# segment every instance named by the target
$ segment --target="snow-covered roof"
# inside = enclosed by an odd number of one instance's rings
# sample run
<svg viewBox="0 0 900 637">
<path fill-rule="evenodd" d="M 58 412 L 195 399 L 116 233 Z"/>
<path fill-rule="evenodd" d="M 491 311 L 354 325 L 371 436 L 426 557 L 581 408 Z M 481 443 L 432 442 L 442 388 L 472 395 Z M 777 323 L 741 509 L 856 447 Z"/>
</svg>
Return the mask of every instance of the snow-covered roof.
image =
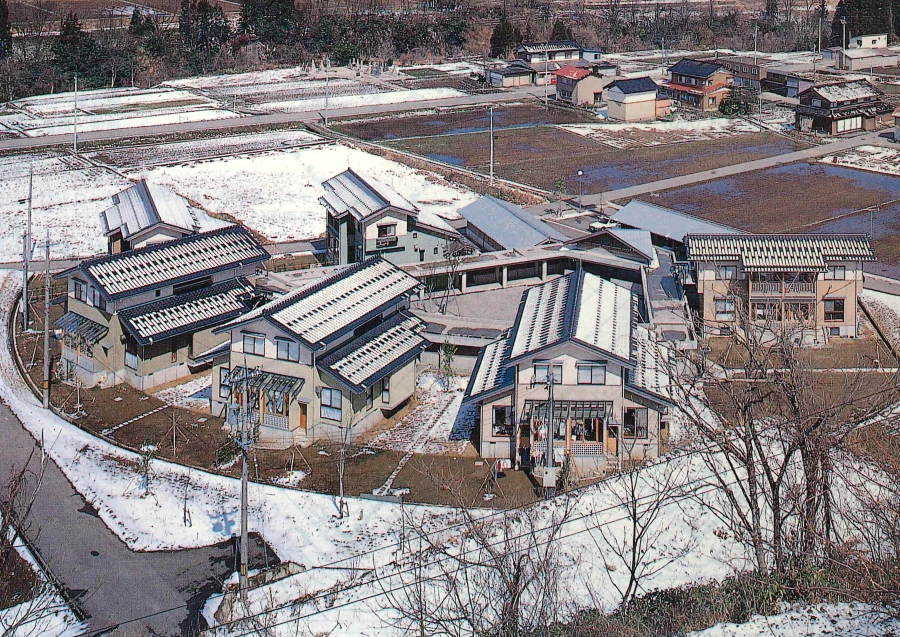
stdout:
<svg viewBox="0 0 900 637">
<path fill-rule="evenodd" d="M 745 270 L 754 271 L 780 270 L 821 272 L 826 270 L 828 261 L 841 260 L 872 261 L 876 258 L 868 236 L 863 234 L 785 234 L 749 235 L 689 234 L 685 238 L 688 259 L 699 262 L 706 261 L 740 261 Z"/>
<path fill-rule="evenodd" d="M 170 296 L 160 300 L 120 311 L 118 315 L 125 329 L 142 345 L 148 345 L 154 342 L 212 327 L 238 317 L 248 309 L 247 298 L 254 290 L 243 277 L 232 280 L 224 281 L 206 288 L 185 294 Z"/>
<path fill-rule="evenodd" d="M 418 281 L 395 266 L 379 257 L 373 257 L 367 260 L 337 271 L 314 284 L 294 291 L 244 315 L 240 319 L 218 329 L 223 331 L 260 318 L 266 318 L 315 349 L 325 344 L 383 312 L 388 308 L 398 304 L 420 285 Z"/>
<path fill-rule="evenodd" d="M 844 57 L 852 59 L 863 59 L 873 57 L 897 57 L 897 52 L 884 48 L 853 48 L 844 50 L 843 53 Z"/>
<path fill-rule="evenodd" d="M 357 392 L 367 389 L 375 383 L 398 370 L 415 358 L 426 346 L 427 342 L 420 334 L 425 324 L 417 318 L 399 312 L 394 317 L 323 358 L 320 362 L 322 367 Z"/>
<path fill-rule="evenodd" d="M 634 333 L 636 366 L 629 374 L 627 386 L 635 391 L 648 393 L 653 396 L 667 400 L 671 399 L 671 378 L 669 374 L 669 363 L 670 349 L 656 340 L 653 333 L 644 327 L 637 326 Z"/>
<path fill-rule="evenodd" d="M 562 40 L 558 41 L 553 41 L 537 43 L 531 42 L 520 45 L 519 50 L 529 53 L 556 52 L 572 50 L 580 50 L 580 46 L 575 40 Z"/>
<path fill-rule="evenodd" d="M 674 210 L 636 200 L 633 200 L 610 216 L 612 220 L 625 225 L 649 231 L 650 233 L 683 243 L 685 235 L 691 233 L 740 233 L 740 231 L 721 224 L 705 220 Z"/>
<path fill-rule="evenodd" d="M 514 369 L 508 365 L 509 332 L 507 331 L 498 339 L 485 346 L 479 354 L 465 394 L 468 400 L 512 385 L 514 380 Z"/>
<path fill-rule="evenodd" d="M 523 297 L 511 336 L 510 360 L 516 360 L 536 353 L 550 346 L 572 340 L 627 361 L 631 360 L 631 345 L 632 318 L 636 305 L 636 299 L 630 290 L 579 269 L 567 275 L 529 289 Z"/>
<path fill-rule="evenodd" d="M 809 89 L 830 102 L 841 102 L 853 99 L 860 99 L 880 96 L 880 92 L 867 80 L 861 79 L 814 86 Z"/>
<path fill-rule="evenodd" d="M 505 250 L 526 248 L 542 244 L 548 240 L 565 241 L 566 236 L 520 207 L 508 202 L 486 195 L 457 211 L 461 216 Z"/>
<path fill-rule="evenodd" d="M 360 221 L 389 207 L 403 211 L 415 217 L 419 209 L 387 185 L 370 178 L 364 179 L 352 170 L 347 170 L 323 182 L 325 193 L 319 201 L 337 217 L 350 214 Z"/>
<path fill-rule="evenodd" d="M 239 226 L 230 226 L 225 228 L 204 233 L 194 234 L 176 240 L 155 244 L 127 252 L 86 260 L 79 265 L 81 272 L 91 279 L 108 299 L 112 300 L 150 289 L 171 285 L 205 275 L 266 260 L 270 256 L 247 230 Z"/>
</svg>

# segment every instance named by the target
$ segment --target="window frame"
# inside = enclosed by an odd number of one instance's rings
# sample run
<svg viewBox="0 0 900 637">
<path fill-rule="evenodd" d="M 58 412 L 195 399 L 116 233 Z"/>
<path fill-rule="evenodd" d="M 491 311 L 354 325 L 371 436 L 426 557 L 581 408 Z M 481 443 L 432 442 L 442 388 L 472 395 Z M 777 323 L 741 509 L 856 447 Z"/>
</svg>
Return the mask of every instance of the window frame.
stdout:
<svg viewBox="0 0 900 637">
<path fill-rule="evenodd" d="M 823 298 L 823 313 L 825 322 L 842 322 L 845 320 L 846 312 L 846 299 L 842 298 Z M 838 303 L 840 305 L 839 316 L 837 307 Z M 832 304 L 832 310 L 828 309 L 829 304 Z"/>
<path fill-rule="evenodd" d="M 546 383 L 551 369 L 553 369 L 554 384 L 562 384 L 563 375 L 562 362 L 544 361 L 535 361 L 532 368 L 533 374 L 533 379 L 535 384 L 542 383 Z M 539 372 L 539 368 L 546 368 L 541 378 Z M 558 369 L 558 376 L 556 370 Z"/>
<path fill-rule="evenodd" d="M 393 238 L 397 237 L 397 226 L 396 222 L 391 224 L 379 224 L 377 227 L 377 238 Z"/>
<path fill-rule="evenodd" d="M 266 390 L 264 395 L 263 405 L 265 409 L 265 413 L 276 416 L 289 417 L 290 401 L 288 393 L 283 391 L 271 390 Z M 281 411 L 278 411 L 278 399 L 281 398 Z M 271 410 L 270 405 L 275 405 Z"/>
<path fill-rule="evenodd" d="M 507 405 L 493 405 L 491 412 L 491 436 L 494 437 L 508 436 L 512 435 L 511 425 L 510 420 L 511 406 Z M 504 417 L 501 423 L 498 424 L 497 414 L 502 411 Z"/>
<path fill-rule="evenodd" d="M 732 296 L 716 296 L 714 299 L 714 306 L 715 320 L 720 321 L 734 321 L 736 314 L 736 299 Z M 724 304 L 724 309 L 720 310 L 719 305 L 720 303 Z M 727 309 L 730 304 L 730 311 Z"/>
<path fill-rule="evenodd" d="M 220 371 L 219 376 L 219 398 L 224 399 L 231 399 L 231 385 L 227 382 L 226 382 L 230 373 L 230 368 L 224 366 L 219 368 Z"/>
<path fill-rule="evenodd" d="M 390 395 L 391 391 L 390 386 L 390 376 L 386 376 L 382 381 L 381 401 L 384 405 L 390 403 Z"/>
<path fill-rule="evenodd" d="M 242 332 L 242 350 L 244 354 L 247 354 L 265 357 L 265 342 L 266 340 L 265 335 L 251 332 Z M 247 346 L 249 338 L 255 343 L 251 351 L 249 351 Z M 257 350 L 258 341 L 262 341 L 262 351 L 260 354 Z"/>
<path fill-rule="evenodd" d="M 300 348 L 299 343 L 290 339 L 279 337 L 275 337 L 276 347 L 276 359 L 289 362 L 299 362 L 300 354 Z M 282 356 L 282 348 L 283 346 L 287 348 L 285 356 Z"/>
<path fill-rule="evenodd" d="M 322 386 L 320 394 L 320 417 L 324 419 L 338 422 L 342 422 L 342 390 Z M 337 406 L 334 405 L 336 398 Z"/>
<path fill-rule="evenodd" d="M 738 265 L 717 265 L 716 267 L 715 276 L 716 280 L 736 280 L 738 277 Z M 728 272 L 733 272 L 733 276 L 727 276 Z"/>
<path fill-rule="evenodd" d="M 623 421 L 622 430 L 623 438 L 639 440 L 645 440 L 649 439 L 649 409 L 645 407 L 627 407 L 626 410 L 631 410 L 634 414 L 634 424 L 631 433 L 629 433 L 629 425 Z M 644 423 L 640 424 L 638 420 L 638 413 L 644 414 Z"/>
<path fill-rule="evenodd" d="M 88 283 L 77 278 L 73 278 L 73 295 L 75 299 L 84 303 L 88 303 Z"/>
<path fill-rule="evenodd" d="M 604 361 L 587 361 L 585 362 L 580 362 L 576 364 L 576 384 L 591 386 L 591 385 L 598 386 L 606 385 L 607 373 L 607 363 Z M 589 376 L 586 382 L 582 378 L 582 374 L 583 370 L 587 372 Z M 595 378 L 595 374 L 599 371 L 603 371 L 599 381 Z"/>
<path fill-rule="evenodd" d="M 846 265 L 829 265 L 824 275 L 824 280 L 833 281 L 846 281 Z M 841 276 L 838 276 L 839 272 Z"/>
</svg>

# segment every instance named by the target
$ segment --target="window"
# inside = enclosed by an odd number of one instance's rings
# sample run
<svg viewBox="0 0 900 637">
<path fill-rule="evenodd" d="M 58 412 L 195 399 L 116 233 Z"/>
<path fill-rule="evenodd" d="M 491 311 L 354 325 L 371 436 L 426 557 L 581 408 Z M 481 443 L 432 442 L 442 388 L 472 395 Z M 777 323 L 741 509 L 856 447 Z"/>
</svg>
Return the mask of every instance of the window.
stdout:
<svg viewBox="0 0 900 637">
<path fill-rule="evenodd" d="M 494 406 L 492 410 L 493 415 L 492 420 L 492 436 L 507 436 L 511 434 L 511 430 L 512 428 L 509 421 L 510 407 L 506 406 Z"/>
<path fill-rule="evenodd" d="M 178 356 L 179 340 L 178 336 L 170 339 L 170 346 L 171 362 L 176 364 Z"/>
<path fill-rule="evenodd" d="M 413 238 L 416 239 L 418 237 L 418 233 L 416 232 L 411 233 L 413 234 Z"/>
<path fill-rule="evenodd" d="M 231 394 L 231 388 L 228 379 L 230 371 L 228 367 L 220 367 L 219 382 L 219 398 L 228 399 Z"/>
<path fill-rule="evenodd" d="M 281 391 L 267 390 L 266 392 L 265 409 L 266 413 L 278 416 L 288 416 L 289 401 L 286 398 L 286 393 Z"/>
<path fill-rule="evenodd" d="M 710 97 L 709 100 L 709 106 L 714 106 L 716 103 L 716 98 L 714 97 Z"/>
<path fill-rule="evenodd" d="M 845 299 L 824 299 L 824 321 L 844 321 Z"/>
<path fill-rule="evenodd" d="M 137 370 L 138 364 L 138 358 L 136 354 L 132 352 L 126 351 L 124 360 L 125 362 L 125 366 L 133 370 Z"/>
<path fill-rule="evenodd" d="M 76 299 L 86 303 L 87 301 L 87 284 L 84 282 L 77 279 L 73 279 L 74 289 L 74 295 Z"/>
<path fill-rule="evenodd" d="M 753 303 L 753 313 L 755 320 L 762 321 L 774 320 L 776 321 L 781 320 L 781 314 L 782 306 L 780 303 L 772 302 Z"/>
<path fill-rule="evenodd" d="M 549 371 L 552 367 L 553 382 L 557 384 L 562 383 L 562 363 L 536 362 L 534 365 L 534 383 L 548 383 Z"/>
<path fill-rule="evenodd" d="M 624 413 L 624 436 L 627 438 L 640 438 L 645 439 L 649 437 L 648 416 L 648 408 L 625 408 Z"/>
<path fill-rule="evenodd" d="M 342 394 L 341 390 L 323 387 L 321 391 L 321 398 L 320 413 L 321 417 L 330 420 L 341 421 L 342 417 Z"/>
<path fill-rule="evenodd" d="M 716 280 L 731 280 L 737 278 L 737 266 L 730 266 L 718 266 L 716 269 Z"/>
<path fill-rule="evenodd" d="M 396 237 L 396 225 L 392 224 L 390 225 L 381 225 L 377 227 L 378 233 L 378 238 Z"/>
<path fill-rule="evenodd" d="M 733 321 L 735 318 L 735 299 L 732 297 L 717 297 L 715 300 L 715 317 L 717 321 Z"/>
<path fill-rule="evenodd" d="M 243 353 L 248 354 L 263 356 L 265 355 L 265 338 L 263 335 L 255 334 L 244 334 L 243 335 Z"/>
<path fill-rule="evenodd" d="M 587 363 L 577 365 L 577 383 L 581 385 L 606 385 L 606 363 Z"/>
<path fill-rule="evenodd" d="M 173 286 L 173 294 L 178 295 L 198 290 L 204 289 L 212 285 L 213 283 L 212 277 L 203 277 L 179 284 Z"/>
<path fill-rule="evenodd" d="M 822 101 L 819 99 L 812 98 L 814 99 L 811 99 L 811 105 L 814 107 L 818 108 L 822 106 Z"/>
<path fill-rule="evenodd" d="M 277 359 L 282 360 L 295 362 L 299 361 L 299 344 L 293 341 L 286 339 L 276 338 L 277 354 Z"/>
<path fill-rule="evenodd" d="M 390 403 L 390 377 L 385 377 L 382 382 L 382 394 L 381 399 L 383 403 Z"/>
<path fill-rule="evenodd" d="M 372 409 L 374 402 L 374 386 L 370 386 L 366 391 L 366 409 Z"/>
<path fill-rule="evenodd" d="M 439 251 L 439 249 L 436 245 L 433 249 L 433 251 L 434 255 L 438 255 Z"/>
<path fill-rule="evenodd" d="M 827 270 L 824 275 L 824 280 L 845 280 L 846 276 L 846 266 L 841 265 L 839 266 L 828 266 Z"/>
</svg>

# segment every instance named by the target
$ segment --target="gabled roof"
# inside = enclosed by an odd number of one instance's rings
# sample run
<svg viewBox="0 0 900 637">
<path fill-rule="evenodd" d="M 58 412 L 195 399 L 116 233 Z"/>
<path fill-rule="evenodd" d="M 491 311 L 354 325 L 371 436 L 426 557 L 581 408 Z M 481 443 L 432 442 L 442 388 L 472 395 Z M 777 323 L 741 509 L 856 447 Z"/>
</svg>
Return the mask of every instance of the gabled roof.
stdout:
<svg viewBox="0 0 900 637">
<path fill-rule="evenodd" d="M 641 77 L 630 79 L 620 79 L 616 80 L 609 85 L 606 90 L 617 88 L 624 94 L 635 94 L 653 92 L 658 91 L 658 85 L 649 77 Z"/>
<path fill-rule="evenodd" d="M 532 74 L 535 70 L 526 61 L 516 59 L 510 62 L 507 66 L 499 68 L 491 69 L 491 73 L 498 73 L 505 76 L 522 75 Z"/>
<path fill-rule="evenodd" d="M 374 329 L 362 335 L 320 360 L 321 367 L 356 392 L 361 392 L 401 368 L 419 355 L 425 349 L 427 342 L 420 334 L 425 325 L 418 318 L 399 313 Z"/>
<path fill-rule="evenodd" d="M 467 221 L 505 249 L 519 249 L 536 246 L 549 240 L 566 241 L 566 236 L 517 205 L 493 197 L 486 194 L 458 211 Z"/>
<path fill-rule="evenodd" d="M 844 56 L 851 59 L 863 59 L 871 57 L 895 57 L 899 54 L 896 52 L 886 48 L 866 48 L 861 48 L 846 49 L 842 52 Z"/>
<path fill-rule="evenodd" d="M 419 213 L 418 208 L 388 186 L 371 178 L 364 179 L 352 170 L 349 169 L 323 182 L 326 193 L 319 199 L 322 204 L 338 217 L 348 214 L 361 221 L 388 208 L 394 208 L 415 217 Z"/>
<path fill-rule="evenodd" d="M 841 102 L 853 99 L 860 99 L 880 96 L 881 92 L 867 80 L 862 79 L 818 85 L 809 88 L 803 92 L 809 91 L 814 92 L 824 99 L 830 102 Z"/>
<path fill-rule="evenodd" d="M 146 346 L 154 342 L 205 329 L 218 325 L 238 317 L 249 309 L 248 300 L 254 290 L 243 277 L 221 282 L 206 288 L 185 294 L 170 296 L 160 300 L 126 309 L 118 313 L 121 322 L 126 331 L 132 335 L 140 345 Z"/>
<path fill-rule="evenodd" d="M 720 64 L 712 62 L 684 58 L 669 68 L 669 72 L 692 77 L 708 78 L 723 68 Z"/>
<path fill-rule="evenodd" d="M 653 333 L 644 327 L 637 326 L 634 335 L 636 344 L 635 351 L 636 364 L 630 373 L 626 388 L 654 399 L 660 399 L 664 402 L 671 403 L 671 378 L 669 374 L 670 354 L 670 349 L 657 341 Z"/>
<path fill-rule="evenodd" d="M 186 199 L 167 188 L 141 180 L 129 188 L 112 196 L 113 206 L 100 213 L 101 223 L 107 236 L 119 230 L 126 240 L 131 236 L 158 224 L 164 224 L 181 230 L 187 233 L 197 232 L 202 228 L 192 207 Z"/>
<path fill-rule="evenodd" d="M 592 74 L 591 71 L 586 68 L 581 68 L 570 65 L 567 65 L 552 73 L 558 77 L 563 77 L 571 80 L 578 81 Z"/>
<path fill-rule="evenodd" d="M 296 290 L 246 314 L 239 319 L 218 329 L 218 331 L 230 330 L 248 322 L 264 318 L 313 349 L 321 349 L 328 343 L 363 324 L 392 306 L 398 304 L 420 285 L 416 279 L 380 257 L 374 257 L 338 271 L 310 286 Z"/>
<path fill-rule="evenodd" d="M 875 255 L 867 234 L 783 234 L 750 235 L 690 234 L 684 238 L 688 259 L 695 261 L 714 261 L 721 260 L 740 261 L 744 269 L 750 271 L 768 271 L 775 270 L 821 272 L 826 270 L 828 261 L 843 260 L 875 261 Z"/>
<path fill-rule="evenodd" d="M 630 291 L 598 276 L 579 270 L 529 289 L 523 297 L 510 339 L 509 359 L 513 361 L 535 354 L 551 346 L 571 340 L 627 362 L 632 358 L 631 332 L 633 315 L 636 308 L 636 299 Z"/>
<path fill-rule="evenodd" d="M 605 229 L 608 234 L 620 240 L 651 261 L 655 258 L 655 253 L 652 241 L 651 235 L 648 231 L 641 229 L 630 229 L 618 227 Z"/>
<path fill-rule="evenodd" d="M 192 235 L 176 240 L 154 244 L 128 252 L 85 260 L 77 268 L 100 289 L 105 298 L 113 300 L 149 290 L 175 284 L 217 272 L 256 263 L 268 259 L 269 255 L 247 230 L 239 226 L 231 226 L 221 229 Z"/>
<path fill-rule="evenodd" d="M 575 40 L 560 40 L 558 41 L 524 43 L 518 48 L 529 53 L 538 53 L 565 50 L 580 49 L 580 45 Z"/>
<path fill-rule="evenodd" d="M 727 226 L 706 220 L 674 210 L 636 200 L 633 200 L 610 216 L 612 220 L 625 225 L 649 231 L 650 233 L 680 242 L 684 242 L 684 236 L 689 233 L 733 233 L 740 234 L 741 231 Z"/>
<path fill-rule="evenodd" d="M 512 386 L 515 374 L 514 367 L 508 366 L 509 330 L 498 339 L 488 344 L 480 351 L 472 374 L 469 381 L 465 394 L 467 400 L 484 396 Z"/>
</svg>

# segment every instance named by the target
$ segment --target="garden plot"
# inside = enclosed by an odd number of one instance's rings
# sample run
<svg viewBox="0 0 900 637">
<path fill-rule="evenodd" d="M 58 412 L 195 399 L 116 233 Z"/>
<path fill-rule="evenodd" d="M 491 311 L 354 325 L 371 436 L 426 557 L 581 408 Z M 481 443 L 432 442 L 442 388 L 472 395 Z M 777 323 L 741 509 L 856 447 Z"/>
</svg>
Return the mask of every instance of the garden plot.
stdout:
<svg viewBox="0 0 900 637">
<path fill-rule="evenodd" d="M 715 140 L 731 137 L 739 134 L 760 132 L 763 128 L 741 119 L 713 118 L 693 121 L 680 120 L 668 122 L 607 124 L 577 124 L 559 126 L 564 130 L 587 137 L 607 146 L 618 149 L 629 149 L 690 142 Z"/>
<path fill-rule="evenodd" d="M 378 435 L 368 446 L 381 449 L 417 453 L 462 455 L 468 446 L 474 425 L 474 411 L 466 406 L 461 410 L 463 395 L 469 377 L 453 376 L 449 381 L 433 373 L 425 373 L 418 376 L 416 396 L 418 403 L 407 416 L 392 428 Z"/>
<path fill-rule="evenodd" d="M 223 137 L 165 143 L 141 146 L 110 148 L 86 154 L 91 160 L 111 166 L 121 170 L 126 170 L 196 161 L 231 155 L 255 153 L 278 149 L 305 146 L 325 142 L 321 137 L 302 130 L 286 130 L 232 135 Z"/>
<path fill-rule="evenodd" d="M 130 186 L 129 181 L 110 171 L 60 153 L 42 153 L 33 155 L 33 235 L 36 242 L 43 242 L 46 228 L 50 229 L 52 258 L 59 258 L 94 255 L 105 250 L 106 241 L 100 226 L 99 213 L 109 206 L 108 198 Z M 21 260 L 22 236 L 25 228 L 29 182 L 29 156 L 17 155 L 0 158 L 0 263 Z"/>
<path fill-rule="evenodd" d="M 366 94 L 328 96 L 328 107 L 334 109 L 424 101 L 451 98 L 466 95 L 457 89 L 442 87 L 444 88 L 428 88 L 392 91 Z M 324 110 L 326 103 L 325 96 L 309 99 L 291 100 L 276 102 L 267 102 L 264 106 L 268 109 L 281 112 L 302 112 Z"/>
<path fill-rule="evenodd" d="M 185 90 L 120 88 L 121 89 L 105 89 L 79 92 L 77 98 L 79 112 L 86 114 L 123 113 L 131 111 L 143 111 L 175 106 L 215 106 L 215 102 Z M 58 115 L 70 115 L 75 109 L 75 94 L 71 92 L 25 98 L 14 102 L 16 107 L 38 118 L 51 118 Z"/>
<path fill-rule="evenodd" d="M 877 146 L 863 145 L 837 154 L 824 156 L 818 161 L 828 164 L 832 164 L 892 175 L 900 176 L 900 149 Z"/>
<path fill-rule="evenodd" d="M 194 411 L 209 412 L 212 383 L 212 375 L 208 373 L 171 387 L 155 392 L 153 395 L 167 404 Z"/>
<path fill-rule="evenodd" d="M 322 182 L 350 168 L 364 177 L 372 177 L 392 187 L 418 207 L 423 220 L 436 216 L 454 218 L 459 208 L 475 200 L 476 194 L 451 185 L 429 172 L 415 170 L 402 164 L 342 145 L 330 145 L 219 159 L 176 166 L 158 167 L 144 174 L 148 180 L 171 187 L 180 194 L 199 203 L 210 212 L 228 214 L 273 241 L 290 241 L 318 236 L 325 232 L 326 214 L 318 200 L 324 193 Z"/>
</svg>

